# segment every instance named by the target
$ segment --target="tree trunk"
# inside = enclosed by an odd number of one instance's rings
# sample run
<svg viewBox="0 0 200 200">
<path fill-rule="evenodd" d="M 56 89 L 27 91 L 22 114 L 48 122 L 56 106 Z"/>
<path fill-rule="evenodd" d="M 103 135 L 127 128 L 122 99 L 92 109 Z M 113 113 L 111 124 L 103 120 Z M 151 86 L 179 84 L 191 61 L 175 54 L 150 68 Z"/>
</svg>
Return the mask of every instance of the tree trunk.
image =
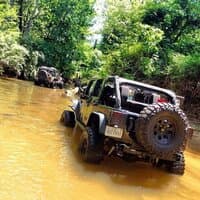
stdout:
<svg viewBox="0 0 200 200">
<path fill-rule="evenodd" d="M 19 22 L 19 28 L 20 32 L 23 32 L 23 1 L 25 0 L 19 0 L 19 10 L 18 14 Z"/>
</svg>

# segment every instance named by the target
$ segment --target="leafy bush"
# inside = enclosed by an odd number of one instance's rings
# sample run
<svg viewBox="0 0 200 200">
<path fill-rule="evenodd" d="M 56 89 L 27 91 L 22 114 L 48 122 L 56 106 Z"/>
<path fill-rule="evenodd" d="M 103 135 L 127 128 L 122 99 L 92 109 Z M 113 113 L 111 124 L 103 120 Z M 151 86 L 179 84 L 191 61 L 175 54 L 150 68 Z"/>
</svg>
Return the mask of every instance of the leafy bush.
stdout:
<svg viewBox="0 0 200 200">
<path fill-rule="evenodd" d="M 103 32 L 103 39 L 100 45 L 100 49 L 102 50 L 105 55 L 105 61 L 104 63 L 105 67 L 108 71 L 108 73 L 115 74 L 131 78 L 137 77 L 137 80 L 146 76 L 149 77 L 153 75 L 157 69 L 156 63 L 158 58 L 159 44 L 163 37 L 163 31 L 159 29 L 149 25 L 141 23 L 141 10 L 132 6 L 132 10 L 121 10 L 121 7 L 117 10 L 108 14 L 108 19 L 105 25 Z M 133 17 L 133 15 L 136 16 L 138 15 L 138 17 Z M 141 5 L 141 9 L 144 7 Z"/>
<path fill-rule="evenodd" d="M 200 56 L 197 54 L 193 54 L 185 56 L 185 55 L 177 53 L 173 53 L 171 56 L 171 64 L 172 65 L 168 66 L 168 74 L 169 74 L 174 78 L 183 78 L 196 79 L 198 80 L 200 76 Z"/>
<path fill-rule="evenodd" d="M 115 3 L 115 9 L 113 9 L 113 4 L 107 15 L 107 19 L 102 34 L 103 38 L 100 45 L 100 48 L 104 54 L 102 63 L 104 63 L 107 73 L 116 74 L 130 78 L 143 79 L 154 79 L 161 80 L 165 79 L 169 80 L 187 77 L 191 79 L 199 80 L 200 48 L 200 17 L 199 13 L 200 7 L 200 2 L 191 0 L 167 0 L 165 1 L 149 0 L 143 2 L 137 1 L 126 3 Z"/>
<path fill-rule="evenodd" d="M 16 24 L 17 18 L 16 9 L 11 7 L 6 3 L 2 4 L 0 4 L 0 25 L 1 23 L 0 30 L 0 61 L 4 61 L 7 65 L 15 70 L 19 71 L 22 69 L 26 62 L 26 58 L 29 54 L 28 50 L 26 48 L 19 44 L 20 33 L 19 32 L 17 26 L 17 22 Z M 0 71 L 3 71 L 3 67 L 2 70 Z"/>
</svg>

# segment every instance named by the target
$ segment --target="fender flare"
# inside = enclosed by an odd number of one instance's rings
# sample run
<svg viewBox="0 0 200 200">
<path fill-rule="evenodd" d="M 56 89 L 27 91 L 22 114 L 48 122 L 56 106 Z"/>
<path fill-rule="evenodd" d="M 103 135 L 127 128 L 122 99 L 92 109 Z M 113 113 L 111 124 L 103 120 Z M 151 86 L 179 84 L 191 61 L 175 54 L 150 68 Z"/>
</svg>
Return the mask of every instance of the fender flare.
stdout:
<svg viewBox="0 0 200 200">
<path fill-rule="evenodd" d="M 80 100 L 73 100 L 73 103 L 71 107 L 74 113 L 75 117 L 75 119 L 81 120 L 80 119 L 80 112 L 81 104 Z"/>
<path fill-rule="evenodd" d="M 80 108 L 80 100 L 73 100 L 72 109 L 75 111 Z"/>
<path fill-rule="evenodd" d="M 105 133 L 106 125 L 106 116 L 102 113 L 96 112 L 95 112 L 91 113 L 91 114 L 88 121 L 87 126 L 91 126 L 92 124 L 92 122 L 98 123 L 95 125 L 98 125 L 98 132 L 99 134 L 103 134 Z"/>
</svg>

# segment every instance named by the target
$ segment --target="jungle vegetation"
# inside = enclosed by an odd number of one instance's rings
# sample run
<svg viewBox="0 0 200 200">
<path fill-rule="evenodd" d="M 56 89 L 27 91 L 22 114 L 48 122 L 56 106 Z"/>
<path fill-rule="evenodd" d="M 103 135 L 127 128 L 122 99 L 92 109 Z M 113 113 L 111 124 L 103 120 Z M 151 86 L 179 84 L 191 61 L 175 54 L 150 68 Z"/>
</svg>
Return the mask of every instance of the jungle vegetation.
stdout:
<svg viewBox="0 0 200 200">
<path fill-rule="evenodd" d="M 44 65 L 49 66 L 53 66 L 59 69 L 65 77 L 69 78 L 77 74 L 83 78 L 87 79 L 95 76 L 118 75 L 138 80 L 143 80 L 161 82 L 181 82 L 179 80 L 191 80 L 198 83 L 200 75 L 200 0 L 107 0 L 106 3 L 105 21 L 102 29 L 99 33 L 102 39 L 93 44 L 87 39 L 90 34 L 89 28 L 92 26 L 95 13 L 93 8 L 95 1 L 93 0 L 0 0 L 0 73 L 3 73 L 5 65 L 25 73 L 27 77 L 31 78 L 38 66 Z"/>
</svg>

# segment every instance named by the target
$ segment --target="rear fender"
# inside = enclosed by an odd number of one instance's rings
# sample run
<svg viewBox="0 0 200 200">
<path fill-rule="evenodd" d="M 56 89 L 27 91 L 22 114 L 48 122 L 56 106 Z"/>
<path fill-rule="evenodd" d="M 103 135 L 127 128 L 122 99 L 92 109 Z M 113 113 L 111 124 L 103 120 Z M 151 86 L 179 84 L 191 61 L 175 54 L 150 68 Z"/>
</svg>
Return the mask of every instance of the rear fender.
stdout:
<svg viewBox="0 0 200 200">
<path fill-rule="evenodd" d="M 88 126 L 95 128 L 98 132 L 99 134 L 103 134 L 105 133 L 106 123 L 106 116 L 104 114 L 96 112 L 94 112 L 90 115 L 87 125 Z"/>
</svg>

